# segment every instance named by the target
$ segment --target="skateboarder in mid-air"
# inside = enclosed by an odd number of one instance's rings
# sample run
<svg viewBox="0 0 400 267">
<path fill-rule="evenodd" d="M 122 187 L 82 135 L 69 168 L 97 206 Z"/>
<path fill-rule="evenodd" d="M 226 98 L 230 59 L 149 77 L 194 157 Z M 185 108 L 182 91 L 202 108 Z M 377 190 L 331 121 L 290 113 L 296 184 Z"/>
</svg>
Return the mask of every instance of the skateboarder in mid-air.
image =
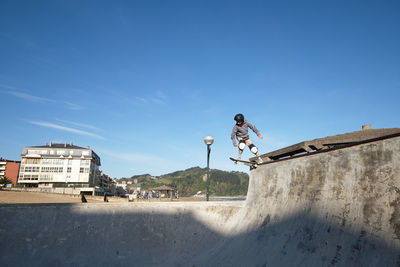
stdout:
<svg viewBox="0 0 400 267">
<path fill-rule="evenodd" d="M 236 120 L 236 125 L 234 126 L 232 131 L 231 138 L 235 147 L 239 146 L 238 156 L 238 160 L 241 160 L 241 156 L 246 145 L 248 146 L 251 152 L 255 154 L 258 158 L 256 163 L 262 163 L 262 159 L 259 155 L 257 147 L 253 144 L 249 137 L 248 130 L 248 128 L 252 129 L 257 135 L 260 139 L 263 139 L 263 137 L 255 126 L 245 120 L 243 114 L 236 114 L 234 118 L 235 122 Z M 235 138 L 235 136 L 238 141 L 239 145 L 236 144 Z"/>
</svg>

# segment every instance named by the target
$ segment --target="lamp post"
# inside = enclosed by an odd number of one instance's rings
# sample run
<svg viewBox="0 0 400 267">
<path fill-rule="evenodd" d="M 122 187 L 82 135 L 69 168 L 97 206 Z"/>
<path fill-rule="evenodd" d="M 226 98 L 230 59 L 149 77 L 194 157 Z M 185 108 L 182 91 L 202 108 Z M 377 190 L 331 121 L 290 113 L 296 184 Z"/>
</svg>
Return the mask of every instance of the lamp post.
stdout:
<svg viewBox="0 0 400 267">
<path fill-rule="evenodd" d="M 211 146 L 213 144 L 214 140 L 215 139 L 211 136 L 206 136 L 204 139 L 204 141 L 207 146 L 207 172 L 206 189 L 206 201 L 209 201 L 209 160 L 210 156 Z"/>
</svg>

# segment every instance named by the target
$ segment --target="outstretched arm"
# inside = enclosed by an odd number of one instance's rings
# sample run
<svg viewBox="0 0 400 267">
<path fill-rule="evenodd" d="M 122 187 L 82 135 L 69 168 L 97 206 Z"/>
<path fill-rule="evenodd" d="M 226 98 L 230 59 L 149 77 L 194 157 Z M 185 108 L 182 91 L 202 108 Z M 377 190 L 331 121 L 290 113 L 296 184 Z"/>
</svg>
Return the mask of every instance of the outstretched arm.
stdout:
<svg viewBox="0 0 400 267">
<path fill-rule="evenodd" d="M 256 133 L 257 136 L 261 139 L 263 139 L 263 137 L 256 127 L 250 123 L 248 121 L 247 123 L 250 129 L 252 129 L 254 133 Z"/>
</svg>

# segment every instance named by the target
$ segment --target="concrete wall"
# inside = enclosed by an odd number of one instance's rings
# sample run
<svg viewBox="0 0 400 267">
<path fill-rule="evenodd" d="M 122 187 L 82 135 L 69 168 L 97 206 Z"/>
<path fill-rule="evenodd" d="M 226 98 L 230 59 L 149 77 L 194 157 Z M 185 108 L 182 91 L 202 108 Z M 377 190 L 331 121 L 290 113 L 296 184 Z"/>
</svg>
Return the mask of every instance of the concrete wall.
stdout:
<svg viewBox="0 0 400 267">
<path fill-rule="evenodd" d="M 44 188 L 31 188 L 28 187 L 24 188 L 11 188 L 10 190 L 14 191 L 29 192 L 51 193 L 59 194 L 78 195 L 82 192 L 93 192 L 93 188 L 84 188 L 76 187 L 78 188 L 68 187 L 64 187 L 66 188 L 61 187 L 53 188 L 54 187 Z"/>
<path fill-rule="evenodd" d="M 224 228 L 226 221 L 241 207 L 240 203 L 170 203 L 154 203 L 118 204 L 103 203 L 99 204 L 59 205 L 24 205 L 0 206 L 0 262 L 6 266 L 25 266 L 28 262 L 30 266 L 174 266 L 185 265 L 193 259 L 196 254 L 216 244 L 228 234 Z"/>
<path fill-rule="evenodd" d="M 213 251 L 209 254 L 207 263 L 214 263 L 228 266 L 237 264 L 243 266 L 247 263 L 252 266 L 400 266 L 400 137 L 381 141 L 275 163 L 264 165 L 251 172 L 250 183 L 245 207 L 236 215 L 231 232 L 234 236 L 219 249 Z"/>
<path fill-rule="evenodd" d="M 37 266 L 244 266 L 400 266 L 400 137 L 389 139 L 260 166 L 251 172 L 247 200 L 241 209 L 239 203 L 152 203 L 53 205 L 24 205 L 0 206 L 0 261 L 8 266 L 20 266 L 28 263 Z"/>
</svg>

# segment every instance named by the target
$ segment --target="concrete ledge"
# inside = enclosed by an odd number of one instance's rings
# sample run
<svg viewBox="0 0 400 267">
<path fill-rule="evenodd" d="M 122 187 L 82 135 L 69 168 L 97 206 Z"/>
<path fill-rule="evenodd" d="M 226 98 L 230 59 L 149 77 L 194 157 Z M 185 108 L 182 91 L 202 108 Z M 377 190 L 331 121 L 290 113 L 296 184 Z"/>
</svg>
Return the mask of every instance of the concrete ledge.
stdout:
<svg viewBox="0 0 400 267">
<path fill-rule="evenodd" d="M 264 154 L 260 156 L 265 163 L 271 160 L 278 160 L 283 158 L 292 157 L 299 154 L 325 150 L 359 144 L 366 142 L 372 142 L 378 140 L 400 136 L 400 128 L 393 128 L 389 129 L 370 129 L 332 136 L 321 138 L 316 139 L 309 141 L 304 141 L 287 147 Z M 255 161 L 257 160 L 256 156 L 249 159 L 251 161 Z"/>
</svg>

